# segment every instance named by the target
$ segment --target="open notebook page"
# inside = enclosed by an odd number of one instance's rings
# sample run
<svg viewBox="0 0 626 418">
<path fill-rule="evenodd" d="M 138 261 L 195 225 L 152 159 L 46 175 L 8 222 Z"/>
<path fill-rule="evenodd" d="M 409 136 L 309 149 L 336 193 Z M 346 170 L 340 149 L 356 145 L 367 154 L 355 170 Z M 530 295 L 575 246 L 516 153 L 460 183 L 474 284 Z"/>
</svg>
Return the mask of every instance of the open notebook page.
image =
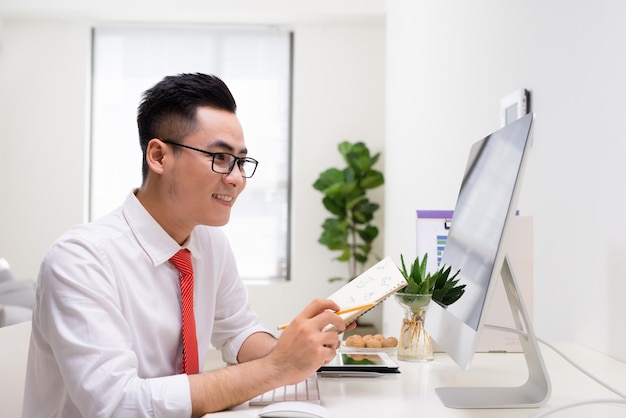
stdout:
<svg viewBox="0 0 626 418">
<path fill-rule="evenodd" d="M 355 306 L 367 304 L 374 304 L 371 307 L 342 314 L 341 315 L 346 325 L 350 324 L 366 312 L 391 295 L 407 285 L 406 281 L 395 264 L 389 256 L 382 260 L 346 284 L 328 297 L 339 305 L 342 310 L 351 308 Z M 332 330 L 335 328 L 329 325 L 326 330 Z"/>
</svg>

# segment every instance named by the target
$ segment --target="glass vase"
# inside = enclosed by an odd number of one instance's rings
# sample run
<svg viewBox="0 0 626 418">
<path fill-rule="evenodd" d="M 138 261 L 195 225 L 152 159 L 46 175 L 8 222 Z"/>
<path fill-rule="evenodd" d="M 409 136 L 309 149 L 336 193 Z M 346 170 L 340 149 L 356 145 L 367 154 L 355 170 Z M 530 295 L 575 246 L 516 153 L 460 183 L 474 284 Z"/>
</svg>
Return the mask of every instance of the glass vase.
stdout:
<svg viewBox="0 0 626 418">
<path fill-rule="evenodd" d="M 399 360 L 419 362 L 433 361 L 433 348 L 431 339 L 424 327 L 424 323 L 427 311 L 431 298 L 431 294 L 418 294 L 396 293 L 395 296 L 396 301 L 401 305 L 404 311 L 404 315 L 399 340 L 397 356 Z"/>
</svg>

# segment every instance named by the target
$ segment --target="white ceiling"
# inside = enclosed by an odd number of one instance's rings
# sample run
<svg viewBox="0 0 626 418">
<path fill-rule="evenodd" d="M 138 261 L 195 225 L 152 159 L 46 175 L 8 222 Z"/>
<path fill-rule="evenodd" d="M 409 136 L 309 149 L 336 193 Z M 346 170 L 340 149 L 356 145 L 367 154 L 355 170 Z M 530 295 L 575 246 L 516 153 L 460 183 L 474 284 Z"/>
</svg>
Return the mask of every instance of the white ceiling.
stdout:
<svg viewBox="0 0 626 418">
<path fill-rule="evenodd" d="M 0 0 L 0 19 L 21 18 L 48 19 L 110 21 L 132 21 L 207 22 L 274 23 L 339 22 L 367 22 L 384 20 L 387 0 L 162 0 Z"/>
</svg>

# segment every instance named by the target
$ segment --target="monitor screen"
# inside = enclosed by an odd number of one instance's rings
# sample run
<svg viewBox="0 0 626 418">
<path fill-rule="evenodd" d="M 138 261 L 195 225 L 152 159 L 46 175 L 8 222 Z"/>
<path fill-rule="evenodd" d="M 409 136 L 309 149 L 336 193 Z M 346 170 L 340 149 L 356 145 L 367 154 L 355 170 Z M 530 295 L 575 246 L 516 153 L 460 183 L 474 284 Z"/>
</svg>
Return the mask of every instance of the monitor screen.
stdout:
<svg viewBox="0 0 626 418">
<path fill-rule="evenodd" d="M 528 114 L 475 143 L 472 147 L 460 189 L 441 263 L 452 267 L 453 272 L 459 270 L 459 284 L 466 284 L 465 293 L 457 302 L 444 309 L 432 302 L 425 325 L 433 339 L 463 368 L 467 368 L 473 356 L 488 297 L 496 279 L 500 280 L 500 271 L 505 254 L 501 247 L 509 220 L 516 212 L 516 202 L 521 180 L 525 158 L 528 149 L 533 114 Z"/>
</svg>

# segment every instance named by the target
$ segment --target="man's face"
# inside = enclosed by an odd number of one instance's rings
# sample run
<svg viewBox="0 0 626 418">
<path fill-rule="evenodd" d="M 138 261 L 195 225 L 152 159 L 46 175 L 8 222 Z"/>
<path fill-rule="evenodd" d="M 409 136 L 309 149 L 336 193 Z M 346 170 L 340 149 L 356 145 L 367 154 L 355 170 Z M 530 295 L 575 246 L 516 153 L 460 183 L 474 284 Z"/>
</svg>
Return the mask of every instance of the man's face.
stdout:
<svg viewBox="0 0 626 418">
<path fill-rule="evenodd" d="M 236 164 L 230 174 L 219 174 L 212 170 L 213 157 L 194 150 L 178 147 L 178 153 L 169 173 L 167 194 L 175 203 L 178 215 L 169 214 L 177 218 L 178 227 L 193 227 L 197 225 L 222 226 L 228 222 L 232 206 L 245 187 L 246 181 Z M 208 107 L 200 107 L 197 111 L 197 120 L 199 128 L 196 132 L 176 141 L 185 145 L 211 152 L 225 152 L 244 158 L 247 154 L 242 129 L 236 114 Z"/>
</svg>

